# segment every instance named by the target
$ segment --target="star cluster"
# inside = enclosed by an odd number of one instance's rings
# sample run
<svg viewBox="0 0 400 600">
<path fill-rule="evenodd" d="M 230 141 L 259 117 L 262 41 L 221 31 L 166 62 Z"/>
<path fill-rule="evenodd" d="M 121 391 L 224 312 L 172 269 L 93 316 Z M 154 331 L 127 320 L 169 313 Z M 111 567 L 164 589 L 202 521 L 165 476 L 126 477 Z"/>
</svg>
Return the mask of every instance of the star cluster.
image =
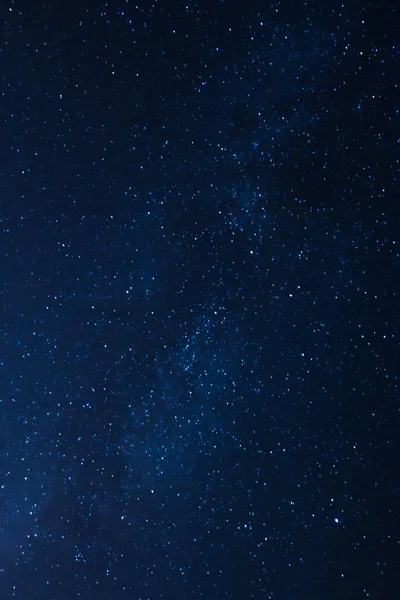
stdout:
<svg viewBox="0 0 400 600">
<path fill-rule="evenodd" d="M 399 451 L 398 376 L 399 310 L 398 189 L 400 51 L 395 8 L 359 2 L 169 2 L 10 2 L 1 4 L 0 55 L 0 256 L 2 275 L 0 286 L 0 582 L 3 599 L 62 600 L 244 599 L 265 600 L 396 598 L 395 573 L 399 566 L 399 482 L 395 461 Z"/>
</svg>

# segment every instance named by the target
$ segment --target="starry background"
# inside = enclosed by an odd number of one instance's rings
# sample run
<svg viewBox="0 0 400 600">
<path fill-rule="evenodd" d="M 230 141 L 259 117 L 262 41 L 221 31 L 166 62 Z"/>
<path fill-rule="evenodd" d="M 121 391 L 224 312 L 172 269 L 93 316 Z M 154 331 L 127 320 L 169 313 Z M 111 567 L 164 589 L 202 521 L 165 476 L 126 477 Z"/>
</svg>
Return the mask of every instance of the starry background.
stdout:
<svg viewBox="0 0 400 600">
<path fill-rule="evenodd" d="M 175 1 L 49 2 L 11 0 L 0 7 L 0 268 L 0 582 L 2 599 L 178 600 L 182 598 L 280 600 L 395 598 L 399 567 L 399 439 L 398 388 L 399 294 L 398 208 L 400 39 L 394 3 L 336 2 Z"/>
</svg>

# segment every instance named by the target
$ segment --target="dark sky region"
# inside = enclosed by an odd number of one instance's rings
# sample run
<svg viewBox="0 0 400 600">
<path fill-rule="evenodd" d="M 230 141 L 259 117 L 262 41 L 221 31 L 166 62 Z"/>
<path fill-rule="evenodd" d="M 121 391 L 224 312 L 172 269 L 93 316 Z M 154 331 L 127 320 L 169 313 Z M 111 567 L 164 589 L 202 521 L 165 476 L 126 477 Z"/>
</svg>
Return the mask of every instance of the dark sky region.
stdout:
<svg viewBox="0 0 400 600">
<path fill-rule="evenodd" d="M 70 1 L 9 0 L 0 4 L 0 600 L 391 600 L 397 598 L 400 563 L 399 508 L 399 162 L 400 56 L 399 15 L 395 2 L 327 1 Z"/>
</svg>

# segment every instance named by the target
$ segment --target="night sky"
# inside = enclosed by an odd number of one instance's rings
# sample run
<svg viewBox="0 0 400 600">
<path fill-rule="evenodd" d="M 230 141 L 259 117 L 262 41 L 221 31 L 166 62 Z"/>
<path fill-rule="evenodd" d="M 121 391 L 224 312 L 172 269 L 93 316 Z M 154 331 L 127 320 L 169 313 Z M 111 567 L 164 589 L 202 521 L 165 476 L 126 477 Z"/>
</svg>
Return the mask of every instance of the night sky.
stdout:
<svg viewBox="0 0 400 600">
<path fill-rule="evenodd" d="M 0 9 L 0 600 L 197 600 L 389 600 L 397 598 L 400 547 L 399 296 L 400 37 L 395 2 L 283 1 L 86 1 L 8 1 Z"/>
</svg>

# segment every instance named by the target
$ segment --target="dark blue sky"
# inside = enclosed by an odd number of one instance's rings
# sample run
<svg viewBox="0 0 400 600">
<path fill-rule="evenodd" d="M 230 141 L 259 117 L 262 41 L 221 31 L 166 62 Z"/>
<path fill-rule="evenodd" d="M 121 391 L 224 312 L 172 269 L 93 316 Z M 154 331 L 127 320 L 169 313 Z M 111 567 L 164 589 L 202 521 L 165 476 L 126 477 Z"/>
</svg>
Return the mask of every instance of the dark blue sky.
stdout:
<svg viewBox="0 0 400 600">
<path fill-rule="evenodd" d="M 260 600 L 396 599 L 395 574 L 399 566 L 399 481 L 396 462 L 399 450 L 398 379 L 399 308 L 398 189 L 400 49 L 395 5 L 333 2 L 46 2 L 11 1 L 0 5 L 0 521 L 0 584 L 4 600 L 151 600 L 155 599 Z"/>
</svg>

